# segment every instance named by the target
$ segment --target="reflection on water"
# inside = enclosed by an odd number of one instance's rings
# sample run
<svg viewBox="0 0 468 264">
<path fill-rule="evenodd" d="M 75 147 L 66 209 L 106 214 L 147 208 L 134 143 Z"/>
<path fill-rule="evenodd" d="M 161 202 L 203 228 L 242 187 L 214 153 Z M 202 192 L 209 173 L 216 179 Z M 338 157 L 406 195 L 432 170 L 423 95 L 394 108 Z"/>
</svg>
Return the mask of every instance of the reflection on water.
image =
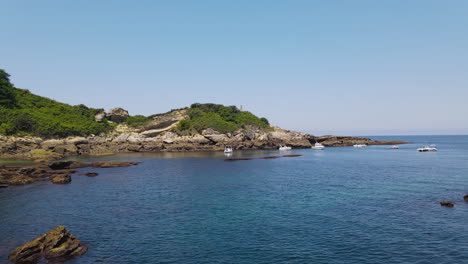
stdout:
<svg viewBox="0 0 468 264">
<path fill-rule="evenodd" d="M 223 158 L 230 157 L 228 158 L 249 157 L 249 158 L 276 155 L 280 155 L 297 154 L 304 150 L 298 149 L 296 150 L 283 151 L 273 150 L 238 150 L 231 153 L 225 153 L 222 151 L 211 151 L 189 152 L 149 152 L 127 153 L 121 153 L 113 155 L 101 156 L 96 157 L 92 156 L 71 157 L 67 159 L 71 160 L 79 160 L 83 161 L 92 160 L 119 160 L 143 158 L 159 158 L 163 159 L 182 158 Z"/>
</svg>

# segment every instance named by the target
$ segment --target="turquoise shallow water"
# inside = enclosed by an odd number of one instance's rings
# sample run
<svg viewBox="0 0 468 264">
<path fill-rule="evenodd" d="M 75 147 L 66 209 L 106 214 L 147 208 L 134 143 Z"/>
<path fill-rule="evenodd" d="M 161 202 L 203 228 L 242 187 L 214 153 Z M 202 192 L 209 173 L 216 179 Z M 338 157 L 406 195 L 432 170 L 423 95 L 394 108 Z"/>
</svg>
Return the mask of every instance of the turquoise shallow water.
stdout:
<svg viewBox="0 0 468 264">
<path fill-rule="evenodd" d="M 225 162 L 222 153 L 155 154 L 122 155 L 99 158 L 110 160 L 143 161 L 141 165 L 129 168 L 93 169 L 101 174 L 96 177 L 74 176 L 70 185 L 52 185 L 46 181 L 26 186 L 0 189 L 0 263 L 5 262 L 8 251 L 58 225 L 64 225 L 90 248 L 87 254 L 69 263 L 466 263 L 468 259 L 468 204 L 463 202 L 463 195 L 468 193 L 468 136 L 375 137 L 375 138 L 407 140 L 414 143 L 401 146 L 400 150 L 392 150 L 387 146 L 373 146 L 363 149 L 347 148 L 328 148 L 324 151 L 294 150 L 286 153 L 303 154 L 303 157 Z M 417 153 L 416 148 L 427 143 L 437 144 L 440 150 L 436 153 Z M 277 151 L 258 152 L 250 151 L 235 154 L 244 156 L 275 155 Z M 456 202 L 455 208 L 444 208 L 437 203 L 442 200 L 452 200 Z"/>
</svg>

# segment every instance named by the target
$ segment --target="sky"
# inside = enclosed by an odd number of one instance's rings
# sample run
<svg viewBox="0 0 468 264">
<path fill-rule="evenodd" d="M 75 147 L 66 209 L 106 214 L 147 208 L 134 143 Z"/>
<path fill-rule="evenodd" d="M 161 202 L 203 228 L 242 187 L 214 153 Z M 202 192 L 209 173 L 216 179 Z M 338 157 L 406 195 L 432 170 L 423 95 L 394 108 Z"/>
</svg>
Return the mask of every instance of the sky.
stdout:
<svg viewBox="0 0 468 264">
<path fill-rule="evenodd" d="M 269 119 L 270 123 L 284 128 L 318 134 L 365 135 L 442 134 L 468 134 L 468 0 L 439 1 L 423 0 L 405 1 L 401 0 L 381 1 L 237 0 L 158 1 L 70 0 L 0 0 L 0 67 L 7 71 L 16 87 L 72 105 L 81 104 L 96 108 L 124 107 L 132 115 L 161 113 L 197 102 L 235 105 Z"/>
</svg>

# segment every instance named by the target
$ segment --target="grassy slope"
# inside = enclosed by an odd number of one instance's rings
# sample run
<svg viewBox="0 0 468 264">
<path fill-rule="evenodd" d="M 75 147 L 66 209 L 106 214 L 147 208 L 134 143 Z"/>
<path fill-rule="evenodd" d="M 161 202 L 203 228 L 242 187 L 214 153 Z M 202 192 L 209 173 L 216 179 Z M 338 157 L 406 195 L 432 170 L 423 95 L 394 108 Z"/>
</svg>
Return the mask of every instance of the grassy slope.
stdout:
<svg viewBox="0 0 468 264">
<path fill-rule="evenodd" d="M 189 119 L 181 121 L 178 126 L 178 129 L 182 131 L 194 129 L 200 132 L 202 129 L 211 128 L 220 132 L 231 132 L 249 125 L 264 129 L 269 127 L 269 121 L 265 118 L 260 118 L 247 111 L 241 111 L 234 106 L 226 106 L 215 104 L 192 104 L 192 106 L 188 109 Z"/>
<path fill-rule="evenodd" d="M 9 75 L 0 69 L 0 134 L 7 135 L 33 135 L 47 137 L 64 137 L 74 135 L 81 135 L 98 134 L 105 131 L 111 127 L 107 122 L 98 123 L 94 120 L 94 116 L 103 109 L 95 109 L 89 108 L 83 105 L 73 106 L 55 101 L 47 98 L 35 95 L 26 90 L 15 88 L 9 81 Z"/>
</svg>

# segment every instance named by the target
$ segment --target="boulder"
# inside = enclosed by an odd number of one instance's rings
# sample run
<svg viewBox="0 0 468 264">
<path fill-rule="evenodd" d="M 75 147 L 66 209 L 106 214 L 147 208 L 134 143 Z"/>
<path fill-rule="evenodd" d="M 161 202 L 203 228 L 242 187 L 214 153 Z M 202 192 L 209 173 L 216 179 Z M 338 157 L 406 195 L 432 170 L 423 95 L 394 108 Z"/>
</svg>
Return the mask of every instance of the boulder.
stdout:
<svg viewBox="0 0 468 264">
<path fill-rule="evenodd" d="M 40 259 L 45 258 L 49 262 L 56 262 L 54 261 L 62 262 L 78 256 L 82 255 L 87 251 L 87 247 L 81 244 L 81 241 L 79 240 L 62 226 L 58 226 L 41 236 L 11 251 L 8 258 L 11 262 L 18 263 L 37 263 Z"/>
<path fill-rule="evenodd" d="M 98 173 L 94 172 L 88 172 L 84 175 L 91 177 L 98 176 Z"/>
<path fill-rule="evenodd" d="M 126 121 L 129 116 L 129 115 L 128 111 L 123 109 L 124 108 L 117 107 L 112 109 L 106 114 L 107 119 L 113 122 L 121 123 L 125 121 Z"/>
<path fill-rule="evenodd" d="M 71 138 L 67 138 L 66 141 L 67 144 L 77 145 L 84 144 L 88 144 L 89 142 L 90 141 L 86 138 L 82 137 L 69 137 Z"/>
<path fill-rule="evenodd" d="M 464 201 L 467 202 L 468 202 L 468 194 L 464 196 Z"/>
<path fill-rule="evenodd" d="M 32 167 L 25 167 L 20 169 L 19 168 L 18 173 L 25 175 L 29 175 L 33 173 L 36 169 Z"/>
<path fill-rule="evenodd" d="M 98 122 L 102 122 L 106 116 L 106 113 L 103 111 L 95 115 L 95 121 Z"/>
<path fill-rule="evenodd" d="M 46 140 L 41 143 L 42 150 L 43 149 L 53 149 L 58 146 L 60 145 L 64 145 L 65 144 L 64 140 L 60 140 L 52 139 L 50 140 Z"/>
<path fill-rule="evenodd" d="M 50 169 L 56 170 L 69 169 L 71 164 L 75 163 L 72 161 L 55 161 L 57 162 L 53 162 L 48 165 Z"/>
<path fill-rule="evenodd" d="M 51 182 L 54 184 L 67 184 L 71 182 L 71 176 L 68 174 L 61 174 L 63 175 L 58 175 L 51 177 Z"/>
<path fill-rule="evenodd" d="M 454 203 L 450 201 L 441 201 L 440 204 L 441 206 L 450 207 L 454 207 Z"/>
<path fill-rule="evenodd" d="M 22 185 L 29 184 L 35 181 L 34 180 L 34 179 L 28 176 L 14 176 L 10 179 L 9 180 L 9 184 L 12 185 Z"/>
</svg>

